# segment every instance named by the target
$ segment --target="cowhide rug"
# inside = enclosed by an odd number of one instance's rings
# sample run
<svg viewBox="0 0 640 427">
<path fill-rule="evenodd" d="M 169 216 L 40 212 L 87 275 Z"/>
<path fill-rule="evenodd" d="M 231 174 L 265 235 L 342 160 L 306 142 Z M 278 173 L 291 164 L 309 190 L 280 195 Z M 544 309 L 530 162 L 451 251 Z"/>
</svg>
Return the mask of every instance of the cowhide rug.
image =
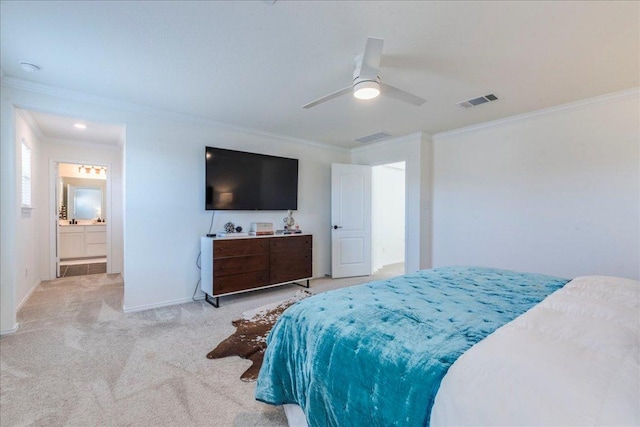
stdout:
<svg viewBox="0 0 640 427">
<path fill-rule="evenodd" d="M 303 299 L 313 295 L 312 293 L 306 290 L 298 290 L 292 297 L 280 302 L 267 305 L 244 313 L 242 318 L 231 322 L 237 328 L 234 334 L 224 340 L 213 350 L 207 354 L 207 358 L 215 359 L 233 356 L 238 356 L 253 361 L 252 365 L 241 375 L 240 379 L 248 382 L 256 380 L 263 361 L 264 353 L 266 349 L 266 339 L 270 331 L 281 314 L 290 306 Z"/>
</svg>

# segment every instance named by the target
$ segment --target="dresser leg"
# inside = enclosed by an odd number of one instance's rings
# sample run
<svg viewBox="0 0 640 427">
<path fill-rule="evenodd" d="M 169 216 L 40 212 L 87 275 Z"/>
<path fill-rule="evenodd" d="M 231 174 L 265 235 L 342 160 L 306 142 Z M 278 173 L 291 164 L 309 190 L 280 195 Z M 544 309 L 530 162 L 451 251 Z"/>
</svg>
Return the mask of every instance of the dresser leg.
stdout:
<svg viewBox="0 0 640 427">
<path fill-rule="evenodd" d="M 205 293 L 205 301 L 217 308 L 219 308 L 219 297 L 215 297 L 215 303 L 214 301 L 209 299 L 209 295 Z"/>
<path fill-rule="evenodd" d="M 294 284 L 305 288 L 309 288 L 310 287 L 309 283 L 309 279 L 307 279 L 306 282 L 306 284 L 302 284 L 297 282 L 291 282 Z"/>
</svg>

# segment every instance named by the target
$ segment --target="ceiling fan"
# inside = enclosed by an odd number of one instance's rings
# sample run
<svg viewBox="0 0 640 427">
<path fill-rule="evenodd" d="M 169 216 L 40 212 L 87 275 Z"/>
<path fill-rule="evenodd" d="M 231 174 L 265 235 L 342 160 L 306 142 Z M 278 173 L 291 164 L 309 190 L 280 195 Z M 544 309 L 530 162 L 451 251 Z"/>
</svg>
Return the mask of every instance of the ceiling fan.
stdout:
<svg viewBox="0 0 640 427">
<path fill-rule="evenodd" d="M 418 106 L 422 105 L 426 100 L 417 96 L 390 85 L 381 82 L 378 74 L 382 53 L 384 39 L 368 37 L 364 53 L 356 57 L 354 61 L 353 84 L 350 86 L 342 89 L 304 105 L 303 108 L 307 109 L 342 95 L 352 92 L 356 98 L 365 100 L 372 99 L 381 94 L 387 96 Z"/>
</svg>

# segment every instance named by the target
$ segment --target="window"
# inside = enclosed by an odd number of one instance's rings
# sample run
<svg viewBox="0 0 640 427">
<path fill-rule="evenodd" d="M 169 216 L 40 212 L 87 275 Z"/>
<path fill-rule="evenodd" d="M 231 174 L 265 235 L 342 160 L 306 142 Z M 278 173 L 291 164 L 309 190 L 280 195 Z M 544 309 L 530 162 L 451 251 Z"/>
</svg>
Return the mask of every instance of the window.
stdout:
<svg viewBox="0 0 640 427">
<path fill-rule="evenodd" d="M 21 141 L 21 156 L 22 160 L 21 177 L 21 193 L 22 201 L 21 203 L 23 208 L 32 208 L 31 192 L 32 194 L 31 181 L 31 165 L 32 161 L 31 156 L 31 148 L 27 144 L 24 138 Z"/>
</svg>

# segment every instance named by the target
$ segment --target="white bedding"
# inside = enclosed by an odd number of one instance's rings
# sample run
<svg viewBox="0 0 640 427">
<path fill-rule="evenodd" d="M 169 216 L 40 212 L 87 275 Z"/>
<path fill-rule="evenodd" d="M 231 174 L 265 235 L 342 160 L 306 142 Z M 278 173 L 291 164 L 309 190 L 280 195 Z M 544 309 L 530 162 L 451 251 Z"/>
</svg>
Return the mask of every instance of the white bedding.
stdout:
<svg viewBox="0 0 640 427">
<path fill-rule="evenodd" d="M 575 279 L 523 315 L 499 329 L 463 354 L 451 367 L 442 382 L 435 401 L 431 419 L 431 426 L 499 425 L 640 425 L 640 282 L 626 279 L 598 276 L 589 276 Z"/>
</svg>

